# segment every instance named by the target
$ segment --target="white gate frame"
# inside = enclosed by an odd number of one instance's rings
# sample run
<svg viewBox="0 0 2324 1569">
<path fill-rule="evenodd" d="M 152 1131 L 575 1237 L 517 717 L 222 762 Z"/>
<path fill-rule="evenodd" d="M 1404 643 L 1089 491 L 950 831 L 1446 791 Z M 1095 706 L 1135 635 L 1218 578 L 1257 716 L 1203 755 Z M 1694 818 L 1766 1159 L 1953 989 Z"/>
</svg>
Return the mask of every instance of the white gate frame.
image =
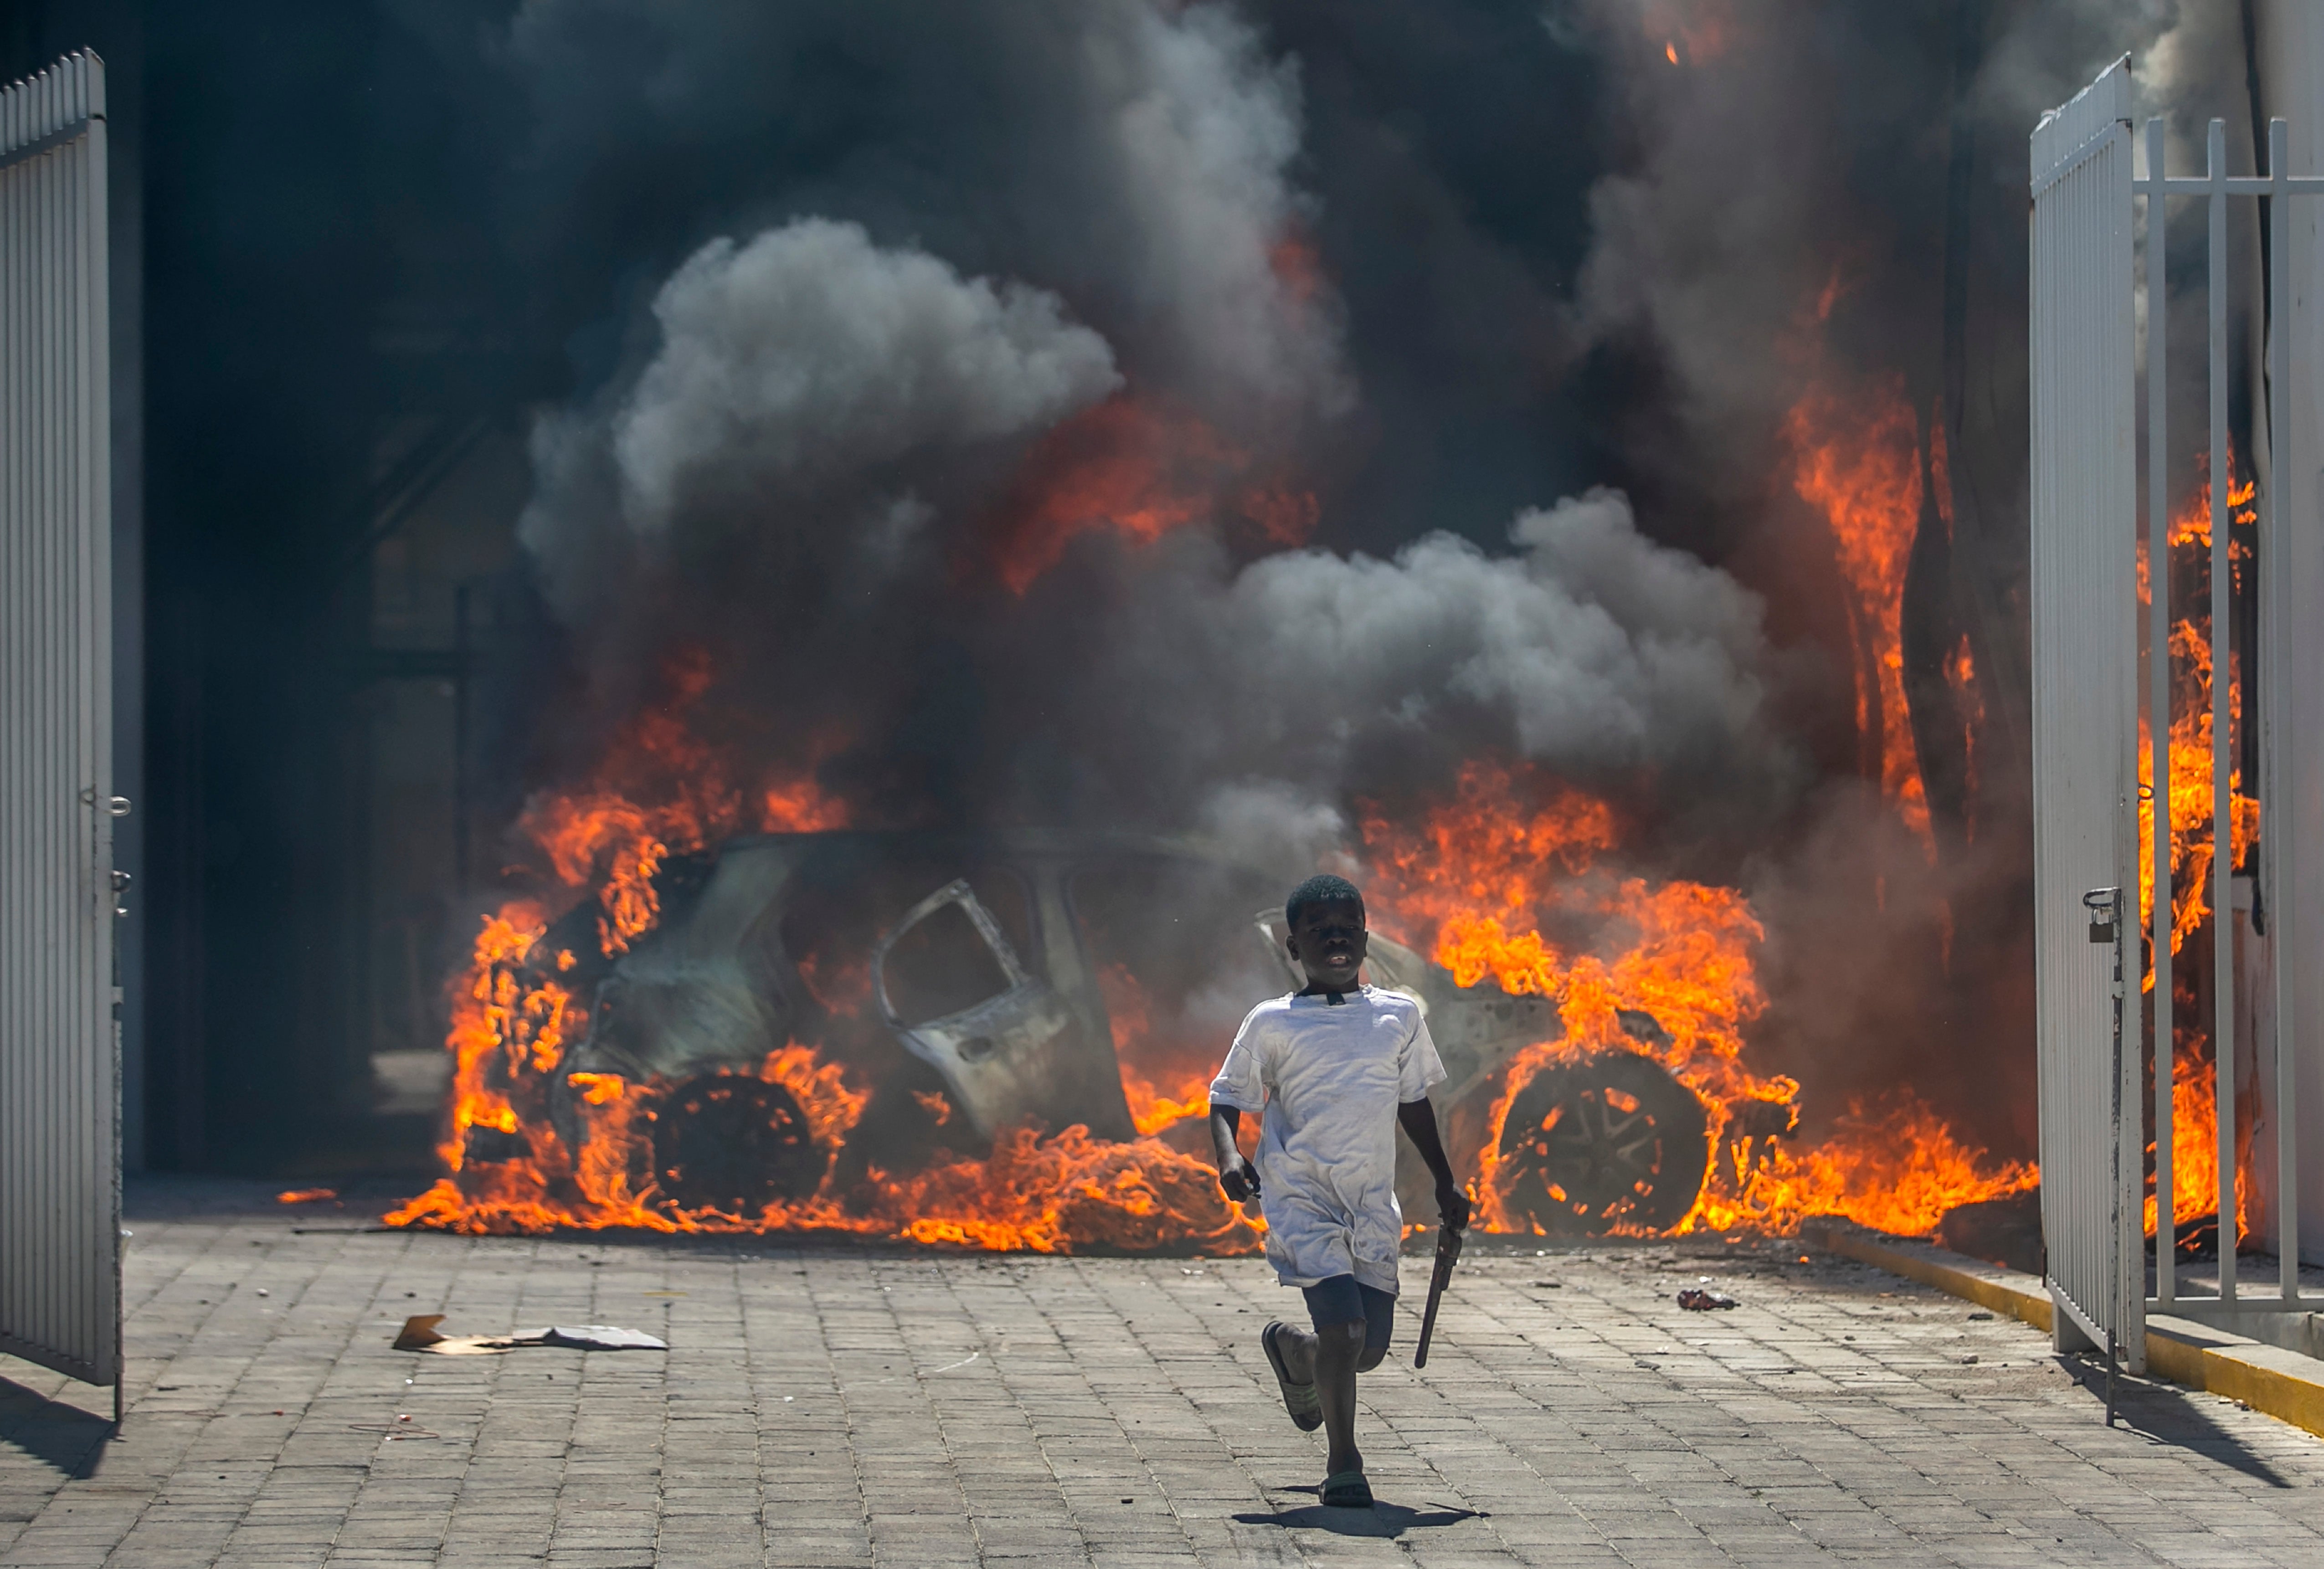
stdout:
<svg viewBox="0 0 2324 1569">
<path fill-rule="evenodd" d="M 2293 355 L 2292 198 L 2324 196 L 2324 178 L 2291 175 L 2287 121 L 2269 122 L 2266 172 L 2242 178 L 2227 173 L 2225 122 L 2209 121 L 2203 175 L 2168 177 L 2163 121 L 2144 125 L 2145 174 L 2133 174 L 2127 56 L 2065 106 L 2045 116 L 2033 135 L 2033 555 L 2035 735 L 2036 924 L 2043 1217 L 2060 1348 L 2106 1344 L 2141 1366 L 2148 1312 L 2220 1323 L 2254 1312 L 2318 1312 L 2324 1298 L 2300 1293 L 2298 1068 L 2301 1035 L 2324 1026 L 2302 1005 L 2316 939 L 2295 932 L 2296 914 L 2318 900 L 2293 879 L 2315 876 L 2324 771 L 2324 677 L 2299 662 L 2314 656 L 2313 630 L 2292 623 L 2324 600 L 2324 518 L 2294 520 L 2282 503 L 2298 469 L 2293 381 L 2316 373 Z M 2169 531 L 2168 202 L 2187 197 L 2206 202 L 2212 680 L 2211 794 L 2219 1290 L 2200 1297 L 2180 1295 L 2172 1242 L 2172 1070 Z M 2259 702 L 2260 894 L 2267 912 L 2273 1005 L 2260 1025 L 2273 1035 L 2278 1283 L 2270 1295 L 2243 1295 L 2236 1269 L 2236 991 L 2228 649 L 2233 603 L 2227 399 L 2228 203 L 2246 196 L 2268 206 L 2265 467 L 2259 516 Z M 2138 201 L 2145 202 L 2149 761 L 2159 798 L 2144 843 L 2136 836 L 2135 445 L 2132 231 Z M 2126 913 L 2142 858 L 2153 880 L 2151 951 L 2157 1232 L 2153 1295 L 2145 1291 L 2143 1121 L 2134 1114 L 2142 1071 L 2129 980 L 2144 979 L 2126 922 L 2082 921 L 2086 898 Z M 2102 923 L 2116 979 L 2100 991 Z"/>
<path fill-rule="evenodd" d="M 112 793 L 111 482 L 106 125 L 103 64 L 79 53 L 0 91 L 0 1350 L 115 1390 L 115 1423 L 121 1421 L 120 1078 L 112 821 L 129 808 Z"/>
</svg>

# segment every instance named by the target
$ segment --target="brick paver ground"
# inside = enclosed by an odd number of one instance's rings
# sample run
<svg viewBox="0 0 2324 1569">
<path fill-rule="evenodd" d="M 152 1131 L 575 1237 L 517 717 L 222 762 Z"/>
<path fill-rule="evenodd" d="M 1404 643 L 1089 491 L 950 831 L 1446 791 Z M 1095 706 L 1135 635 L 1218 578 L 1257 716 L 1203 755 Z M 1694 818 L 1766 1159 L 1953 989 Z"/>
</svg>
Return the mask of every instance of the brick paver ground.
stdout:
<svg viewBox="0 0 2324 1569">
<path fill-rule="evenodd" d="M 2324 1442 L 2222 1400 L 2137 1381 L 2125 1387 L 2126 1427 L 2107 1429 L 2090 1369 L 2054 1359 L 2037 1332 L 1857 1265 L 1798 1263 L 1794 1248 L 1599 1244 L 1559 1252 L 1472 1243 L 1425 1373 L 1410 1370 L 1411 1319 L 1388 1365 L 1364 1381 L 1361 1435 L 1381 1506 L 1369 1517 L 1317 1506 L 1321 1443 L 1288 1426 L 1254 1336 L 1267 1318 L 1297 1306 L 1258 1262 L 961 1256 L 655 1238 L 482 1239 L 354 1231 L 362 1215 L 262 1209 L 244 1189 L 154 1184 L 133 1206 L 130 1417 L 123 1437 L 105 1439 L 106 1396 L 0 1357 L 0 1564 L 17 1565 L 707 1565 L 1317 1564 L 2324 1564 Z M 447 1331 L 491 1333 L 551 1323 L 617 1323 L 665 1335 L 669 1353 L 533 1350 L 461 1360 L 392 1351 L 401 1318 L 445 1311 Z M 1703 1276 L 1743 1302 L 1731 1313 L 1683 1313 L 1673 1294 Z M 1411 1260 L 1407 1302 L 1416 1306 L 1426 1264 Z"/>
</svg>

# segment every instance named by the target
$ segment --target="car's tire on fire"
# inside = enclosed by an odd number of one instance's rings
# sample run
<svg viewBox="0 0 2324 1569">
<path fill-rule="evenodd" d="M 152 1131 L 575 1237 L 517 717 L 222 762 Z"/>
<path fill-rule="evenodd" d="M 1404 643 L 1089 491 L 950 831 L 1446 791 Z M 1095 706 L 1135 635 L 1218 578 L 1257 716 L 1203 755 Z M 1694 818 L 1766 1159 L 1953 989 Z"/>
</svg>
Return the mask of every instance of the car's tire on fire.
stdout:
<svg viewBox="0 0 2324 1569">
<path fill-rule="evenodd" d="M 770 1204 L 806 1197 L 818 1188 L 830 1163 L 830 1153 L 816 1142 L 800 1103 L 783 1086 L 741 1075 L 703 1075 L 676 1085 L 655 1108 L 652 1138 L 655 1179 L 664 1198 L 689 1210 L 711 1209 L 744 1218 L 754 1218 Z"/>
<path fill-rule="evenodd" d="M 1682 1221 L 1700 1194 L 1710 1160 L 1708 1119 L 1702 1101 L 1654 1060 L 1634 1052 L 1613 1051 L 1583 1060 L 1545 1067 L 1524 1085 L 1510 1106 L 1500 1140 L 1496 1185 L 1509 1218 L 1552 1234 L 1598 1234 L 1622 1225 L 1656 1232 Z"/>
</svg>

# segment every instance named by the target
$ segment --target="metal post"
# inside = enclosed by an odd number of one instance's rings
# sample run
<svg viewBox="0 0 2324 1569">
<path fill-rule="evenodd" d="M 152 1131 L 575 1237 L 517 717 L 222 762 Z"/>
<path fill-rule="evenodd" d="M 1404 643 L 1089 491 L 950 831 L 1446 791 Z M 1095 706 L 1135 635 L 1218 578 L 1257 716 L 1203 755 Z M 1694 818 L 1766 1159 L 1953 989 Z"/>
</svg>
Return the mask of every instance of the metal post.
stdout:
<svg viewBox="0 0 2324 1569">
<path fill-rule="evenodd" d="M 2166 124 L 2154 117 L 2146 125 L 2148 177 L 2146 274 L 2147 335 L 2149 666 L 2151 927 L 2153 1021 L 2157 1302 L 2167 1309 L 2175 1296 L 2173 1149 L 2172 893 L 2172 889 L 2170 572 L 2167 420 L 2167 351 L 2168 320 L 2165 166 Z"/>
<path fill-rule="evenodd" d="M 2230 532 L 2227 337 L 2227 175 L 2224 120 L 2210 120 L 2207 142 L 2209 216 L 2208 291 L 2209 339 L 2211 599 L 2209 629 L 2211 638 L 2214 996 L 2213 1042 L 2217 1100 L 2218 1274 L 2221 1301 L 2232 1303 L 2236 1295 L 2236 1253 L 2239 1237 L 2235 1193 L 2234 926 L 2232 881 L 2234 873 L 2231 751 L 2232 570 Z"/>
<path fill-rule="evenodd" d="M 2289 289 L 2292 206 L 2289 197 L 2288 123 L 2276 117 L 2269 124 L 2268 209 L 2271 217 L 2267 356 L 2271 465 L 2259 568 L 2261 589 L 2272 611 L 2260 643 L 2269 656 L 2257 665 L 2261 684 L 2260 706 L 2278 720 L 2264 729 L 2263 851 L 2271 876 L 2265 880 L 2275 995 L 2273 1024 L 2276 1066 L 2275 1125 L 2281 1298 L 2289 1305 L 2300 1298 L 2298 1223 L 2295 991 L 2289 976 L 2299 951 L 2292 938 L 2293 900 L 2286 895 L 2282 873 L 2294 863 L 2291 851 L 2294 816 L 2287 808 L 2283 749 L 2291 742 L 2285 701 L 2289 630 L 2284 622 L 2283 573 L 2275 569 L 2286 520 L 2282 499 L 2292 469 Z"/>
</svg>

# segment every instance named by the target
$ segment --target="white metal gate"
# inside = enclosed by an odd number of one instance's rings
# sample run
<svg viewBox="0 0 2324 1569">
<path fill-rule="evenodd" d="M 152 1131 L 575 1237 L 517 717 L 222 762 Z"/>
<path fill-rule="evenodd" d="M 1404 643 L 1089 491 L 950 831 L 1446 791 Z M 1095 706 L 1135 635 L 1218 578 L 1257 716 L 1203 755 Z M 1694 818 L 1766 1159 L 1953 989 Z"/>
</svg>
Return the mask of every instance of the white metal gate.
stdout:
<svg viewBox="0 0 2324 1569">
<path fill-rule="evenodd" d="M 2324 177 L 2292 175 L 2288 122 L 2270 121 L 2264 173 L 2229 176 L 2224 122 L 2209 122 L 2203 175 L 2168 177 L 2163 121 L 2144 125 L 2145 173 L 2133 175 L 2126 59 L 2036 128 L 2033 142 L 2033 538 L 2039 996 L 2043 1216 L 2061 1344 L 2115 1343 L 2139 1362 L 2146 1311 L 2218 1321 L 2246 1313 L 2324 1310 L 2324 1298 L 2300 1295 L 2300 1066 L 2324 1036 L 2318 943 L 2324 936 L 2324 693 L 2313 619 L 2324 604 L 2324 518 L 2285 507 L 2316 471 L 2293 409 L 2318 406 L 2312 358 L 2290 352 L 2294 338 L 2324 326 L 2315 206 L 2297 209 L 2292 198 L 2324 196 Z M 2209 784 L 2214 1049 L 2218 1289 L 2181 1295 L 2173 1243 L 2174 1021 L 2172 1005 L 2171 531 L 2167 239 L 2173 200 L 2200 199 L 2207 225 L 2206 296 L 2211 681 Z M 2257 509 L 2255 668 L 2260 745 L 2257 888 L 2266 926 L 2249 932 L 2261 961 L 2239 963 L 2234 844 L 2235 690 L 2227 652 L 2234 616 L 2229 436 L 2229 202 L 2242 197 L 2263 203 L 2267 237 L 2264 362 L 2253 441 L 2265 456 Z M 2273 1291 L 2247 1296 L 2238 1282 L 2237 1019 L 2242 1016 L 2273 1080 L 2255 1087 L 2271 1103 L 2272 1182 L 2278 1276 Z M 2144 844 L 2137 835 L 2135 298 L 2130 267 L 2137 201 L 2145 207 L 2149 769 L 2163 784 Z M 2152 1024 L 2155 1284 L 2146 1291 L 2141 1032 Z M 2152 877 L 2152 928 L 2143 935 L 2116 919 L 2102 947 L 2082 901 L 2101 895 L 2135 920 L 2140 871 Z M 2256 1007 L 2240 1009 L 2238 990 L 2255 972 L 2271 977 Z M 2151 1013 L 2129 1005 L 2144 986 Z"/>
<path fill-rule="evenodd" d="M 0 1349 L 98 1384 L 120 1385 L 120 1140 L 111 821 L 128 806 L 111 794 L 110 477 L 106 122 L 103 68 L 95 57 L 78 54 L 0 92 Z"/>
<path fill-rule="evenodd" d="M 2126 1044 L 2122 903 L 2135 910 L 2135 408 L 2129 76 L 2126 58 L 2039 124 L 2032 138 L 2032 550 L 2037 1002 L 2043 1216 L 2059 1344 L 2126 1350 L 2135 1369 L 2144 1366 L 2142 1212 L 2135 1192 L 2141 1168 L 2136 1035 Z"/>
</svg>

